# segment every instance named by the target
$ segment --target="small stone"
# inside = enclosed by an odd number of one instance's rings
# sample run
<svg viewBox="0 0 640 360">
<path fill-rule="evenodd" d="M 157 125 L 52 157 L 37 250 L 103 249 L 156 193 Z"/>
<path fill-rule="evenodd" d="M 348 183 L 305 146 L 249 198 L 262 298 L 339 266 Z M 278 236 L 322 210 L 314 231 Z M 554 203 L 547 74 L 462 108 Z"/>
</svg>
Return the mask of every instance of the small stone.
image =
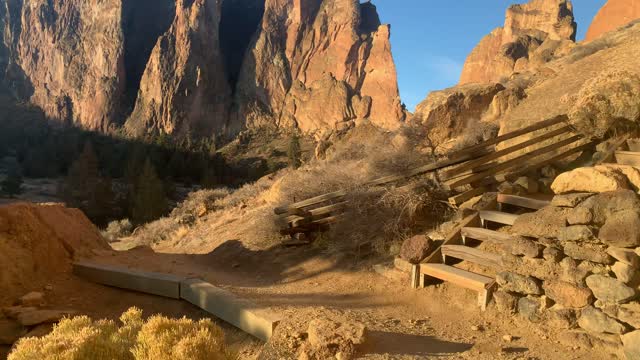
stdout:
<svg viewBox="0 0 640 360">
<path fill-rule="evenodd" d="M 581 308 L 590 304 L 592 300 L 592 292 L 587 288 L 582 288 L 566 282 L 560 281 L 546 281 L 543 286 L 546 295 L 557 303 L 566 307 L 573 308 Z"/>
<path fill-rule="evenodd" d="M 612 264 L 613 260 L 604 250 L 598 247 L 585 244 L 578 245 L 578 244 L 571 242 L 567 242 L 564 247 L 564 253 L 568 256 L 574 259 L 579 260 L 585 260 L 590 261 L 595 263 L 606 264 Z"/>
<path fill-rule="evenodd" d="M 424 235 L 419 235 L 410 238 L 404 241 L 401 248 L 400 253 L 400 257 L 410 263 L 414 264 L 418 264 L 432 252 L 433 243 L 431 239 Z"/>
<path fill-rule="evenodd" d="M 570 193 L 572 194 L 558 195 L 554 196 L 551 202 L 551 206 L 560 207 L 568 207 L 573 208 L 577 206 L 582 202 L 588 198 L 594 195 L 593 193 Z"/>
<path fill-rule="evenodd" d="M 629 265 L 637 269 L 640 268 L 640 259 L 634 250 L 622 248 L 612 247 L 607 248 L 607 253 L 615 259 L 621 262 Z"/>
<path fill-rule="evenodd" d="M 511 253 L 514 255 L 521 255 L 533 258 L 539 257 L 543 248 L 541 245 L 532 240 L 517 236 L 512 239 L 510 243 L 511 247 Z"/>
<path fill-rule="evenodd" d="M 627 248 L 640 246 L 640 216 L 636 211 L 630 210 L 625 210 L 617 213 L 613 216 L 607 218 L 598 235 L 599 239 L 611 246 L 623 248 Z"/>
<path fill-rule="evenodd" d="M 34 307 L 13 306 L 11 307 L 7 307 L 2 309 L 3 314 L 8 318 L 12 319 L 16 319 L 18 315 L 24 312 L 29 312 L 38 310 L 38 309 Z"/>
<path fill-rule="evenodd" d="M 620 305 L 617 309 L 616 317 L 623 322 L 628 324 L 632 326 L 637 329 L 640 328 L 640 304 L 636 302 L 632 303 Z"/>
<path fill-rule="evenodd" d="M 560 329 L 570 329 L 574 328 L 577 324 L 577 320 L 575 312 L 573 309 L 568 309 L 558 304 L 551 307 L 547 313 L 547 318 L 549 325 L 555 328 Z"/>
<path fill-rule="evenodd" d="M 525 190 L 527 194 L 535 194 L 539 192 L 538 184 L 537 181 L 525 176 L 526 177 L 521 177 L 517 179 L 513 184 L 521 187 Z"/>
<path fill-rule="evenodd" d="M 20 298 L 20 304 L 23 306 L 42 306 L 44 303 L 44 294 L 40 292 L 31 292 L 27 294 Z"/>
<path fill-rule="evenodd" d="M 49 284 L 45 286 L 44 289 L 46 291 L 53 291 L 53 286 Z"/>
<path fill-rule="evenodd" d="M 543 251 L 543 258 L 548 261 L 554 262 L 555 263 L 559 263 L 564 257 L 564 253 L 559 249 L 555 247 L 549 246 L 551 247 L 546 247 Z"/>
<path fill-rule="evenodd" d="M 578 207 L 569 212 L 567 216 L 567 221 L 569 225 L 587 225 L 593 223 L 593 214 L 590 208 L 583 207 Z"/>
<path fill-rule="evenodd" d="M 514 313 L 516 309 L 518 298 L 515 296 L 505 291 L 499 290 L 494 293 L 493 298 L 496 304 L 497 309 L 502 312 L 510 313 Z"/>
<path fill-rule="evenodd" d="M 578 325 L 589 332 L 600 333 L 623 334 L 626 330 L 624 326 L 614 319 L 605 314 L 602 311 L 590 306 L 583 309 L 578 320 Z"/>
<path fill-rule="evenodd" d="M 637 271 L 631 266 L 627 264 L 620 262 L 616 262 L 611 268 L 615 275 L 618 280 L 624 283 L 628 284 L 632 282 L 636 279 L 637 275 Z"/>
<path fill-rule="evenodd" d="M 502 340 L 506 342 L 512 342 L 514 339 L 515 338 L 511 335 L 506 334 L 508 335 L 503 335 Z"/>
<path fill-rule="evenodd" d="M 583 225 L 573 225 L 564 228 L 559 232 L 558 239 L 563 242 L 570 241 L 584 241 L 589 240 L 594 238 L 593 232 L 589 226 Z"/>
<path fill-rule="evenodd" d="M 555 167 L 548 165 L 540 169 L 540 174 L 542 177 L 549 178 L 554 178 L 558 176 L 558 171 Z"/>
<path fill-rule="evenodd" d="M 471 326 L 471 330 L 474 331 L 479 331 L 482 329 L 478 326 L 474 325 L 475 326 Z"/>
<path fill-rule="evenodd" d="M 524 294 L 526 295 L 529 294 L 537 295 L 542 294 L 542 291 L 538 281 L 532 277 L 523 276 L 515 273 L 507 272 L 501 272 L 497 274 L 496 279 L 497 283 L 506 291 L 514 292 Z"/>
<path fill-rule="evenodd" d="M 592 291 L 596 298 L 606 303 L 623 303 L 635 297 L 635 290 L 629 287 L 620 281 L 612 278 L 601 275 L 592 275 L 586 278 L 586 284 Z"/>
</svg>

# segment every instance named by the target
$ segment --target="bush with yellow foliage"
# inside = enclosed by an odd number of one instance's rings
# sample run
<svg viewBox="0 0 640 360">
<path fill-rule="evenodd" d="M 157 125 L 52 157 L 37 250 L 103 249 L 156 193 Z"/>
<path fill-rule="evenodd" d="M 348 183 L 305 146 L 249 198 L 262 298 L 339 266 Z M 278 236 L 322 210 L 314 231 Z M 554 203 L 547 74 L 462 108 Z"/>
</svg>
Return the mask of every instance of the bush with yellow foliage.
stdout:
<svg viewBox="0 0 640 360">
<path fill-rule="evenodd" d="M 157 315 L 144 322 L 141 309 L 131 308 L 120 317 L 121 326 L 111 320 L 94 321 L 86 316 L 63 319 L 50 334 L 41 338 L 23 338 L 17 343 L 14 351 L 9 355 L 8 360 L 30 360 L 34 359 L 51 360 L 101 360 L 105 359 L 160 360 L 232 360 L 237 358 L 226 347 L 223 331 L 207 318 L 196 322 L 187 318 L 171 319 Z"/>
</svg>

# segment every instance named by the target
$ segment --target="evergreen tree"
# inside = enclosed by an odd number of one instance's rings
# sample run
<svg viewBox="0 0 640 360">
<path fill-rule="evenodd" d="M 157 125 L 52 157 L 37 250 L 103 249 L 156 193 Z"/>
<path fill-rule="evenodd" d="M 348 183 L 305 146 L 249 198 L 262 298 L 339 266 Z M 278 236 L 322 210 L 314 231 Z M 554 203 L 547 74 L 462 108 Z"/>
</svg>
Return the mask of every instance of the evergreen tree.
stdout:
<svg viewBox="0 0 640 360">
<path fill-rule="evenodd" d="M 21 172 L 17 164 L 10 167 L 6 178 L 0 183 L 0 187 L 3 193 L 10 197 L 13 197 L 18 194 L 22 193 L 22 188 L 23 180 Z"/>
<path fill-rule="evenodd" d="M 70 168 L 67 176 L 64 182 L 61 194 L 65 201 L 74 206 L 82 208 L 86 210 L 87 203 L 93 196 L 99 181 L 98 161 L 92 146 L 91 142 L 86 142 L 83 151 Z"/>
<path fill-rule="evenodd" d="M 132 209 L 132 219 L 139 224 L 149 222 L 158 218 L 165 214 L 168 205 L 164 190 L 163 183 L 158 177 L 151 161 L 147 159 L 137 180 L 134 189 Z"/>
<path fill-rule="evenodd" d="M 289 166 L 295 169 L 299 168 L 302 164 L 301 156 L 302 157 L 300 141 L 298 133 L 296 132 L 291 135 L 287 152 L 289 162 Z"/>
</svg>

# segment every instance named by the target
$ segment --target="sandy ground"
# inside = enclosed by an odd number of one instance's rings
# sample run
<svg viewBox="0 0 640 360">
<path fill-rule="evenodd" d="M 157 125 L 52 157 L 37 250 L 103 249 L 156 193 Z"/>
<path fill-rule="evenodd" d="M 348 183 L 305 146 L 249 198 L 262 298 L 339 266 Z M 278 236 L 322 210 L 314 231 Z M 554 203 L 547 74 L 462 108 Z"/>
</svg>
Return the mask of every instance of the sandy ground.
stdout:
<svg viewBox="0 0 640 360">
<path fill-rule="evenodd" d="M 482 313 L 477 306 L 475 293 L 447 284 L 416 290 L 409 288 L 407 279 L 392 271 L 385 277 L 374 271 L 372 262 L 330 258 L 313 248 L 294 248 L 274 247 L 271 251 L 247 251 L 240 242 L 228 241 L 207 255 L 185 255 L 157 254 L 147 248 L 138 248 L 130 251 L 99 254 L 94 261 L 153 271 L 201 277 L 212 283 L 252 300 L 257 304 L 281 314 L 284 319 L 271 343 L 266 345 L 260 359 L 295 359 L 295 351 L 300 344 L 295 335 L 305 333 L 309 320 L 320 316 L 357 321 L 365 324 L 369 332 L 369 340 L 361 355 L 362 359 L 597 359 L 611 358 L 610 354 L 592 349 L 582 349 L 574 344 L 563 344 L 558 341 L 559 332 L 498 313 L 492 308 Z M 96 316 L 111 317 L 132 305 L 140 306 L 148 313 L 159 312 L 177 315 L 206 316 L 187 304 L 135 294 L 118 295 L 119 291 L 85 283 L 75 279 L 68 279 L 78 286 L 67 296 L 75 293 L 73 307 Z M 241 353 L 241 359 L 257 359 L 262 347 L 261 343 L 226 326 L 230 334 L 230 340 Z M 511 335 L 515 340 L 508 342 L 503 339 L 504 335 Z M 62 294 L 56 297 L 62 300 L 66 296 Z"/>
</svg>

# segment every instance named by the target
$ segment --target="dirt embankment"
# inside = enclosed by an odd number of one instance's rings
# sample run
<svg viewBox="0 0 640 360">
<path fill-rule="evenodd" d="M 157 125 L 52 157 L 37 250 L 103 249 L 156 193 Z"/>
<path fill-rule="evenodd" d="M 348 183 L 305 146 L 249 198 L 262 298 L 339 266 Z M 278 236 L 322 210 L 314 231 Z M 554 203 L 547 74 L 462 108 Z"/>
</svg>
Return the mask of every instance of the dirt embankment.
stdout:
<svg viewBox="0 0 640 360">
<path fill-rule="evenodd" d="M 4 291 L 0 292 L 0 304 L 9 303 L 30 290 L 40 288 L 53 278 L 71 272 L 71 262 L 74 258 L 90 256 L 92 249 L 108 249 L 108 246 L 97 229 L 80 210 L 67 208 L 58 204 L 39 204 L 18 203 L 9 205 L 0 206 L 0 288 Z"/>
</svg>

